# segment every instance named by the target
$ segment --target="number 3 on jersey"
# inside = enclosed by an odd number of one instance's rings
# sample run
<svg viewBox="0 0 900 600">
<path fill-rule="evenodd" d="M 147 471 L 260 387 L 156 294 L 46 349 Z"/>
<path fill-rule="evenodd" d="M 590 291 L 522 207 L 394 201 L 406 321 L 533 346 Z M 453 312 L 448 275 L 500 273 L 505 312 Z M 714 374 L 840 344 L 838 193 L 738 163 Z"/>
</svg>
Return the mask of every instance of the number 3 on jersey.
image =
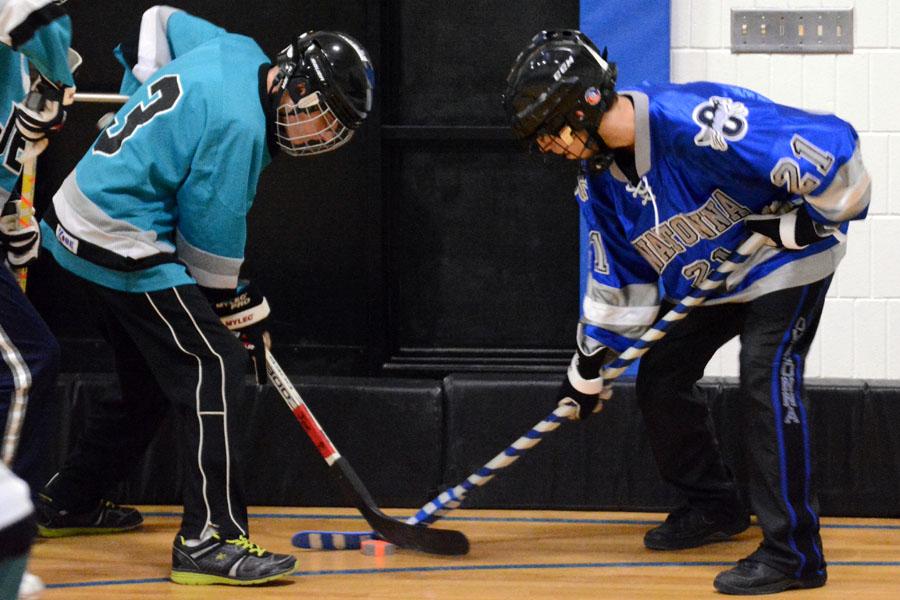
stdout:
<svg viewBox="0 0 900 600">
<path fill-rule="evenodd" d="M 160 115 L 169 111 L 176 106 L 182 94 L 180 82 L 178 75 L 167 75 L 152 83 L 149 87 L 150 96 L 148 100 L 142 101 L 133 107 L 125 116 L 123 126 L 118 118 L 101 133 L 93 149 L 93 153 L 111 156 L 117 153 L 125 142 L 141 128 Z"/>
</svg>

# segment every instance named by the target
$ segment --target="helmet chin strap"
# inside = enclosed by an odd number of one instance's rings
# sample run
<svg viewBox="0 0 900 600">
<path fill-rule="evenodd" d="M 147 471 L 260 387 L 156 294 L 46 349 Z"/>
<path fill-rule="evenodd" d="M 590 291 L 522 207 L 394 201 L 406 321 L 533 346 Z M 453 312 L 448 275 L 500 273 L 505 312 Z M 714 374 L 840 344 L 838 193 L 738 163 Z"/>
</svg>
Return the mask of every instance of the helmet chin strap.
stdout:
<svg viewBox="0 0 900 600">
<path fill-rule="evenodd" d="M 606 170 L 610 167 L 614 160 L 614 152 L 605 142 L 599 134 L 596 128 L 591 127 L 587 129 L 589 143 L 593 144 L 595 152 L 593 156 L 587 160 L 592 172 L 601 172 Z"/>
<path fill-rule="evenodd" d="M 283 68 L 284 67 L 279 66 L 271 84 L 267 92 L 270 108 L 274 112 L 280 103 L 284 93 L 283 85 L 282 84 L 287 77 Z"/>
</svg>

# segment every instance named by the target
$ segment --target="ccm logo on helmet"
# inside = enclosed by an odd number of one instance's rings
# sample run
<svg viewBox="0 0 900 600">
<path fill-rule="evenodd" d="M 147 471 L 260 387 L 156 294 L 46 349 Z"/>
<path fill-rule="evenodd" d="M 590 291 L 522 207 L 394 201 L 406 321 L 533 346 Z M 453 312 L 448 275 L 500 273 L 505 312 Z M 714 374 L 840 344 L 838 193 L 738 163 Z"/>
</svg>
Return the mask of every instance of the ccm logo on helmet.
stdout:
<svg viewBox="0 0 900 600">
<path fill-rule="evenodd" d="M 562 76 L 574 63 L 574 56 L 570 55 L 559 67 L 553 74 L 553 79 L 558 82 Z"/>
<path fill-rule="evenodd" d="M 310 57 L 310 62 L 314 69 L 320 81 L 326 81 L 326 78 L 318 61 L 314 57 Z"/>
</svg>

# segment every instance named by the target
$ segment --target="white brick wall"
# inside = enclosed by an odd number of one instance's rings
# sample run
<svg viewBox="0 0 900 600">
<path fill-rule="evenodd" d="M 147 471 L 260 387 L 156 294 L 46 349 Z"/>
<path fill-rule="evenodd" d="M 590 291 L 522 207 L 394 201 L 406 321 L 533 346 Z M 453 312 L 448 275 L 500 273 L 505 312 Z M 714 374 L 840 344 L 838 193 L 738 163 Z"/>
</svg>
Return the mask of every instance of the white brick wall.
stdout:
<svg viewBox="0 0 900 600">
<path fill-rule="evenodd" d="M 880 260 L 873 266 L 872 297 L 882 299 L 900 299 L 900 253 L 898 249 L 900 245 L 900 216 L 889 216 L 883 217 L 873 216 L 871 237 L 872 243 L 872 253 L 874 257 L 892 257 L 892 259 Z"/>
<path fill-rule="evenodd" d="M 887 184 L 888 190 L 888 200 L 890 213 L 895 215 L 900 214 L 900 173 L 893 171 L 889 171 Z M 895 164 L 900 164 L 900 135 L 894 134 L 889 134 L 889 142 L 888 163 L 893 160 Z"/>
<path fill-rule="evenodd" d="M 890 131 L 895 132 L 900 130 L 900 110 L 897 110 L 896 97 L 897 91 L 900 86 L 900 52 L 886 49 L 882 51 L 861 49 L 860 52 L 871 52 L 870 59 L 870 84 L 868 89 L 870 109 L 870 129 L 874 131 Z"/>
<path fill-rule="evenodd" d="M 861 53 L 850 55 L 846 54 L 836 55 L 836 98 L 835 111 L 841 115 L 853 115 L 854 126 L 861 130 L 867 129 L 869 125 L 869 94 L 860 91 L 869 89 L 869 55 Z"/>
<path fill-rule="evenodd" d="M 856 0 L 855 2 L 845 3 L 845 7 L 851 4 L 854 6 L 855 42 L 856 48 L 868 50 L 873 49 L 885 49 L 888 45 L 889 5 L 893 3 L 888 0 Z"/>
<path fill-rule="evenodd" d="M 853 299 L 827 299 L 818 333 L 811 351 L 819 351 L 821 358 L 821 366 L 820 375 L 832 377 L 844 377 L 853 375 L 855 366 L 853 348 L 855 331 L 848 324 L 852 323 L 855 310 Z"/>
<path fill-rule="evenodd" d="M 838 269 L 839 276 L 833 284 L 834 290 L 833 298 L 867 298 L 871 296 L 872 263 L 871 248 L 871 222 L 867 221 L 855 221 L 850 224 L 846 255 Z"/>
<path fill-rule="evenodd" d="M 887 354 L 886 369 L 888 373 L 895 373 L 900 372 L 900 300 L 888 300 L 887 305 Z"/>
<path fill-rule="evenodd" d="M 860 134 L 864 159 L 873 178 L 872 201 L 867 221 L 852 223 L 847 255 L 841 265 L 830 290 L 816 341 L 810 351 L 806 372 L 809 377 L 847 377 L 900 379 L 900 0 L 672 0 L 671 78 L 675 83 L 703 79 L 748 86 L 781 103 L 832 112 L 852 123 Z M 732 8 L 821 8 L 854 8 L 854 53 L 850 55 L 737 55 L 730 53 L 730 12 Z M 738 344 L 733 340 L 712 359 L 705 373 L 710 376 L 737 376 Z"/>
<path fill-rule="evenodd" d="M 889 17 L 888 21 L 889 35 L 889 45 L 893 48 L 900 47 L 900 4 L 896 0 L 892 0 L 889 4 Z"/>
</svg>

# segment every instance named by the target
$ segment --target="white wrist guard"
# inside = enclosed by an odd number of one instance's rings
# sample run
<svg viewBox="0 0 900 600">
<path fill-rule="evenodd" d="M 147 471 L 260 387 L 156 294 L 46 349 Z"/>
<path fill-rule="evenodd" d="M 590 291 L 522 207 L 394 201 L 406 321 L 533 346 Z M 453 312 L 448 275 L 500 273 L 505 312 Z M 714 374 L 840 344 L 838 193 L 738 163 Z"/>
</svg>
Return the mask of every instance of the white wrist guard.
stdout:
<svg viewBox="0 0 900 600">
<path fill-rule="evenodd" d="M 596 395 L 603 399 L 608 399 L 611 395 L 611 388 L 605 386 L 602 376 L 591 379 L 586 379 L 579 373 L 578 366 L 579 354 L 576 352 L 573 356 L 567 371 L 567 376 L 570 383 L 575 390 L 586 395 Z"/>
</svg>

